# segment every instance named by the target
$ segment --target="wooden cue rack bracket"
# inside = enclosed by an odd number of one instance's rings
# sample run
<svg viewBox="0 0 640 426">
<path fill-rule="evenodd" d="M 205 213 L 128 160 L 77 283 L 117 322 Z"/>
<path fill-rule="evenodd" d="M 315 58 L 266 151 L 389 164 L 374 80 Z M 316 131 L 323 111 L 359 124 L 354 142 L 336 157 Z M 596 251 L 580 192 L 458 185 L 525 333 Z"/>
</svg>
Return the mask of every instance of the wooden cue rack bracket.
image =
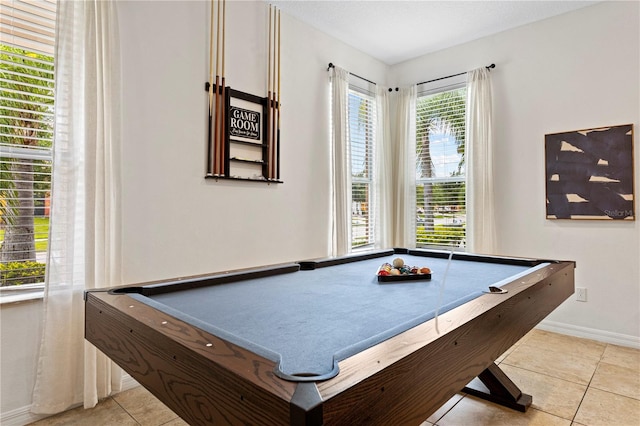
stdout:
<svg viewBox="0 0 640 426">
<path fill-rule="evenodd" d="M 224 124 L 223 144 L 225 149 L 218 151 L 213 147 L 215 141 L 210 136 L 208 140 L 208 152 L 212 153 L 214 163 L 219 160 L 222 165 L 222 173 L 206 173 L 205 178 L 217 180 L 233 180 L 272 183 L 283 183 L 279 175 L 279 150 L 280 134 L 278 128 L 274 139 L 270 143 L 268 122 L 269 118 L 269 98 L 258 96 L 231 88 L 227 85 L 224 89 L 221 114 Z M 278 101 L 271 100 L 271 111 L 276 111 L 279 107 Z M 210 82 L 205 82 L 204 88 L 207 93 L 210 89 Z M 219 86 L 216 91 L 222 96 L 223 87 Z M 219 152 L 223 153 L 221 158 L 215 158 Z M 213 92 L 217 88 L 214 83 Z"/>
</svg>

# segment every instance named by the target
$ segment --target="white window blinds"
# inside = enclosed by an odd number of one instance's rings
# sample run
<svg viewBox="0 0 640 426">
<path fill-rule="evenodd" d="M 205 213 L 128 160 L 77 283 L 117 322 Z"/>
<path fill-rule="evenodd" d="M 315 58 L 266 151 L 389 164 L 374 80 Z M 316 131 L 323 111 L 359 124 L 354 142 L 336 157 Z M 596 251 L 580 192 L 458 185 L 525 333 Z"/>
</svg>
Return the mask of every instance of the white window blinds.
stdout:
<svg viewBox="0 0 640 426">
<path fill-rule="evenodd" d="M 374 199 L 375 195 L 374 175 L 375 143 L 376 103 L 373 95 L 350 84 L 348 104 L 348 112 L 350 155 L 348 162 L 351 168 L 352 190 L 351 222 L 352 242 L 352 249 L 362 248 L 373 245 L 375 239 L 374 233 L 375 225 Z"/>
<path fill-rule="evenodd" d="M 56 2 L 52 0 L 4 0 L 0 9 L 0 41 L 4 44 L 12 45 L 27 50 L 42 53 L 53 56 L 54 48 L 56 10 Z"/>
<path fill-rule="evenodd" d="M 416 246 L 421 247 L 429 246 L 450 247 L 464 247 L 466 230 L 465 173 L 465 117 L 466 89 L 462 86 L 424 95 L 418 97 L 416 111 Z"/>
<path fill-rule="evenodd" d="M 44 281 L 44 275 L 48 234 L 53 132 L 54 76 L 54 48 L 56 9 L 56 2 L 51 0 L 3 0 L 0 10 L 0 236 L 0 286 L 7 286 L 39 283 Z"/>
</svg>

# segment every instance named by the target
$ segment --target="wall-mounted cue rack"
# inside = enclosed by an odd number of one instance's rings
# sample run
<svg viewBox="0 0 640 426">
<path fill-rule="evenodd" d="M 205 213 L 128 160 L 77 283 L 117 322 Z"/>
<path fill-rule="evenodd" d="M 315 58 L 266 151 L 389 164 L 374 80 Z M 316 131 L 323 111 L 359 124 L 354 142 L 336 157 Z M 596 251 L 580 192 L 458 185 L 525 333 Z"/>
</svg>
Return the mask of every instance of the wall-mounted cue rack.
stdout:
<svg viewBox="0 0 640 426">
<path fill-rule="evenodd" d="M 205 90 L 208 94 L 209 102 L 209 115 L 207 149 L 207 161 L 205 179 L 226 179 L 275 183 L 282 183 L 280 177 L 280 13 L 269 5 L 269 41 L 268 56 L 267 97 L 262 97 L 233 89 L 225 85 L 225 56 L 224 37 L 225 15 L 225 0 L 211 0 L 211 11 L 210 81 L 205 83 Z"/>
<path fill-rule="evenodd" d="M 208 161 L 206 178 L 213 179 L 229 179 L 283 183 L 280 179 L 279 150 L 279 129 L 271 124 L 279 106 L 277 102 L 270 103 L 268 97 L 261 97 L 233 89 L 226 86 L 222 95 L 223 87 L 218 87 L 219 96 L 223 96 L 221 120 L 225 123 L 210 123 L 213 129 L 222 127 L 224 130 L 221 140 L 216 141 L 213 137 L 208 139 L 210 161 Z M 204 86 L 206 91 L 210 91 L 210 85 L 207 81 Z"/>
</svg>

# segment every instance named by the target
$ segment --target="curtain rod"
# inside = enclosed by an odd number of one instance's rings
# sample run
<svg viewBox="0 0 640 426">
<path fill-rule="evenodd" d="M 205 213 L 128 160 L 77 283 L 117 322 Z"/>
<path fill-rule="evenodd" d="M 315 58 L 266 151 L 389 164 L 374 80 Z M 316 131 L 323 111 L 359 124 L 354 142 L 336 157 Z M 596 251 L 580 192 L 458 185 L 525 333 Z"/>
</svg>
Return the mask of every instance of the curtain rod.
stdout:
<svg viewBox="0 0 640 426">
<path fill-rule="evenodd" d="M 355 77 L 374 85 L 376 85 L 378 84 L 374 82 L 365 78 L 349 72 L 349 74 L 354 76 Z M 336 66 L 332 63 L 329 63 L 328 66 L 327 71 L 329 71 L 329 69 L 333 68 Z M 387 90 L 390 92 L 394 89 L 390 88 Z M 399 89 L 397 88 L 394 90 L 398 91 Z"/>
<path fill-rule="evenodd" d="M 451 75 L 418 83 L 415 85 L 420 85 L 429 83 L 466 74 L 468 72 L 462 72 L 455 74 Z M 365 81 L 374 85 L 378 85 L 376 83 L 363 77 L 357 75 L 352 73 L 348 73 L 355 77 Z M 493 63 L 486 67 L 489 71 L 497 66 Z M 332 63 L 329 63 L 328 66 L 327 71 L 336 66 Z M 390 93 L 394 89 L 389 88 Z M 396 86 L 395 90 L 397 91 L 399 90 Z"/>
<path fill-rule="evenodd" d="M 420 85 L 437 81 L 453 77 L 462 75 L 467 74 L 467 72 L 463 72 L 461 73 L 455 74 L 439 78 L 426 81 L 419 83 L 416 85 Z M 494 69 L 496 65 L 492 63 L 488 66 L 484 67 L 489 70 Z"/>
<path fill-rule="evenodd" d="M 378 84 L 374 82 L 365 78 L 349 72 L 349 74 L 353 75 L 353 76 L 365 81 L 374 85 L 376 85 Z M 329 63 L 328 66 L 327 71 L 329 71 L 329 69 L 333 68 L 336 66 L 332 63 Z"/>
</svg>

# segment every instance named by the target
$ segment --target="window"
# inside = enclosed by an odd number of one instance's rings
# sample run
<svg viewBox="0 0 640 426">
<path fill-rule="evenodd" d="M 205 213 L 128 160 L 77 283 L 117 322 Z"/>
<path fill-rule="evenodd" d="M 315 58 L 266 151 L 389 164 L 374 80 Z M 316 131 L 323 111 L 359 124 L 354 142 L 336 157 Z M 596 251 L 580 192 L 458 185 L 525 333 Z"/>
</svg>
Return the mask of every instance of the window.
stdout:
<svg viewBox="0 0 640 426">
<path fill-rule="evenodd" d="M 438 91 L 420 94 L 417 99 L 416 110 L 416 243 L 418 247 L 432 246 L 451 247 L 464 247 L 466 231 L 466 216 L 465 187 L 466 183 L 465 164 L 465 119 L 466 87 L 462 84 Z"/>
<path fill-rule="evenodd" d="M 54 71 L 53 57 L 55 32 L 56 4 L 54 0 L 4 0 L 0 13 L 0 242 L 0 287 L 43 283 L 44 279 L 48 237 L 53 135 Z"/>
<path fill-rule="evenodd" d="M 375 154 L 375 128 L 376 118 L 375 97 L 370 92 L 350 84 L 348 100 L 348 126 L 350 159 L 347 160 L 351 167 L 352 191 L 351 231 L 352 236 L 351 243 L 352 249 L 363 248 L 373 246 L 375 239 L 374 231 L 375 227 L 375 184 L 374 162 Z"/>
</svg>

